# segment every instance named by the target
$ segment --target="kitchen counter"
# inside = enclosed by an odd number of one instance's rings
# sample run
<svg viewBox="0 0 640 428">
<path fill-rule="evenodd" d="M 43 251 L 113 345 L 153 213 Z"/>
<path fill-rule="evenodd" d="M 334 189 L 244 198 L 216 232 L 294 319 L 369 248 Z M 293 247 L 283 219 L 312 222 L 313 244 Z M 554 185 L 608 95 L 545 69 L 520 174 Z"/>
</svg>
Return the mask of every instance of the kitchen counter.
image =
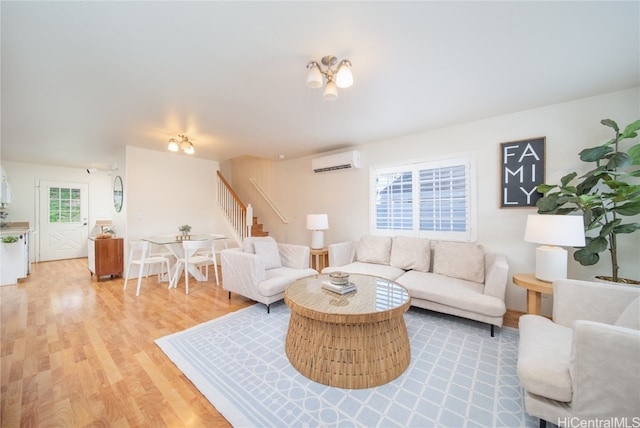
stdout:
<svg viewBox="0 0 640 428">
<path fill-rule="evenodd" d="M 30 262 L 29 243 L 30 231 L 28 222 L 16 222 L 12 223 L 8 223 L 8 227 L 0 229 L 0 237 L 10 236 L 14 236 L 18 237 L 18 241 L 13 243 L 5 243 L 0 240 L 0 264 L 2 268 L 0 271 L 0 285 L 7 285 L 16 284 L 20 278 L 26 278 L 30 271 Z"/>
<path fill-rule="evenodd" d="M 7 227 L 9 228 L 4 228 L 0 229 L 0 235 L 4 236 L 5 235 L 9 235 L 24 234 L 30 232 L 29 228 L 19 227 Z"/>
<path fill-rule="evenodd" d="M 29 222 L 6 222 L 8 227 L 0 228 L 0 235 L 22 234 L 30 232 Z"/>
</svg>

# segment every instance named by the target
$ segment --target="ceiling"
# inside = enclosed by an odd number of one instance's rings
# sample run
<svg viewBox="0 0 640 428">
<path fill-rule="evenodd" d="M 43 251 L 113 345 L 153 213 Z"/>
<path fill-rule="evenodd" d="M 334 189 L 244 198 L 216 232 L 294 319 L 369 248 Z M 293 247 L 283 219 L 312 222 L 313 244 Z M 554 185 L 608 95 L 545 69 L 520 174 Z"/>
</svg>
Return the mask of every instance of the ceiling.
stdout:
<svg viewBox="0 0 640 428">
<path fill-rule="evenodd" d="M 640 86 L 640 2 L 600 2 L 323 2 L 25 2 L 1 1 L 1 160 L 83 167 L 111 163 L 124 145 L 165 151 L 169 138 L 185 133 L 194 142 L 197 157 L 221 161 L 244 155 L 275 159 L 279 154 L 293 158 L 618 90 Z M 306 64 L 328 54 L 351 60 L 355 84 L 340 91 L 336 101 L 323 101 L 322 90 L 305 87 Z"/>
</svg>

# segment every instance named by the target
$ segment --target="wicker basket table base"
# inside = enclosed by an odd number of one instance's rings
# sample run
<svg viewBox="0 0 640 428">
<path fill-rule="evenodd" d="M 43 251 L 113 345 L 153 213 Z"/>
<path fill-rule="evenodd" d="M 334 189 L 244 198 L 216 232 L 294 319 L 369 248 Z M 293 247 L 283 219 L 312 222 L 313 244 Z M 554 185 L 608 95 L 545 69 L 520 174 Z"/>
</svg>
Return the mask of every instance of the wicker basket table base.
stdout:
<svg viewBox="0 0 640 428">
<path fill-rule="evenodd" d="M 327 276 L 308 277 L 292 284 L 285 294 L 285 301 L 292 310 L 285 345 L 285 351 L 290 362 L 301 374 L 315 381 L 329 386 L 354 389 L 375 387 L 393 380 L 405 371 L 410 361 L 410 345 L 403 315 L 410 305 L 408 294 L 404 288 L 392 282 L 378 278 L 364 275 L 351 275 L 358 288 L 356 292 L 341 296 L 322 289 L 321 283 Z M 381 297 L 388 298 L 388 303 L 380 303 Z"/>
</svg>

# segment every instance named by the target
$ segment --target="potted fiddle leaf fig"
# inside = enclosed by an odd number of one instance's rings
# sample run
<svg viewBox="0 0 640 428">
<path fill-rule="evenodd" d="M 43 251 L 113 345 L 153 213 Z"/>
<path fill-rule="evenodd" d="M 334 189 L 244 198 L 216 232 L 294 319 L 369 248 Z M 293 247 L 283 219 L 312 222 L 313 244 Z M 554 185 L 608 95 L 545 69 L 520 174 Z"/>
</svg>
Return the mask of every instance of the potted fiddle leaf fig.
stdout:
<svg viewBox="0 0 640 428">
<path fill-rule="evenodd" d="M 640 223 L 629 221 L 625 218 L 640 214 L 640 145 L 636 142 L 625 149 L 629 144 L 631 139 L 635 138 L 640 127 L 640 120 L 636 120 L 621 130 L 613 120 L 605 119 L 600 123 L 611 128 L 615 134 L 613 138 L 598 146 L 582 150 L 579 154 L 581 160 L 590 164 L 591 168 L 587 173 L 579 177 L 575 171 L 563 176 L 559 185 L 540 184 L 536 189 L 544 195 L 536 203 L 539 214 L 566 214 L 576 211 L 582 211 L 585 225 L 586 245 L 574 252 L 574 259 L 584 266 L 595 265 L 600 259 L 599 253 L 608 250 L 610 254 L 612 270 L 610 277 L 599 277 L 606 280 L 617 282 L 640 284 L 637 280 L 619 278 L 617 238 L 619 234 L 630 234 L 640 229 Z"/>
</svg>

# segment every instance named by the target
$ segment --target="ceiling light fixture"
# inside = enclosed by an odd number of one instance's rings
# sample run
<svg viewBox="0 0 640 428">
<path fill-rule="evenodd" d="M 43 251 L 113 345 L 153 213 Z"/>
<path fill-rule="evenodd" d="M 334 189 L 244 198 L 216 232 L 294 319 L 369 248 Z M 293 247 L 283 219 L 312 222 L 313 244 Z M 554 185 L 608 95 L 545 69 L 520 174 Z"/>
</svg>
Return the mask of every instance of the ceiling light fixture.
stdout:
<svg viewBox="0 0 640 428">
<path fill-rule="evenodd" d="M 323 75 L 326 79 L 326 83 L 323 95 L 324 100 L 336 100 L 338 93 L 337 88 L 347 88 L 353 85 L 353 76 L 351 70 L 352 63 L 347 59 L 343 60 L 338 63 L 338 59 L 335 56 L 329 55 L 321 58 L 321 62 L 327 69 L 323 71 L 321 66 L 316 61 L 312 61 L 307 64 L 308 73 L 306 83 L 309 88 L 320 88 L 323 84 Z"/>
<path fill-rule="evenodd" d="M 180 143 L 174 138 L 169 139 L 168 150 L 173 152 L 177 152 L 182 149 L 184 153 L 189 154 L 194 154 L 194 148 L 193 144 L 189 141 L 188 137 L 184 135 L 178 135 L 181 139 Z"/>
</svg>

